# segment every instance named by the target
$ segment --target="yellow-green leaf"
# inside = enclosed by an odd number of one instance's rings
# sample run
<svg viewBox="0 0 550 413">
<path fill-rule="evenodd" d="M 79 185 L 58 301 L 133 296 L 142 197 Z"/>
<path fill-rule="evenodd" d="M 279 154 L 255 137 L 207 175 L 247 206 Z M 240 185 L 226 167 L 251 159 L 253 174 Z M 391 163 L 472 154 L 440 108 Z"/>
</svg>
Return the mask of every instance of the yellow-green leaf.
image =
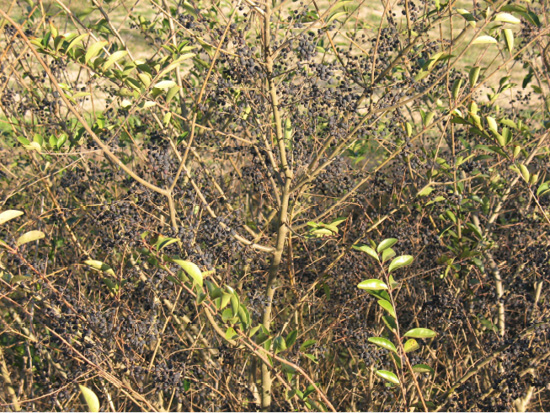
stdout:
<svg viewBox="0 0 550 413">
<path fill-rule="evenodd" d="M 203 278 L 202 273 L 198 266 L 192 262 L 178 259 L 173 259 L 172 261 L 181 266 L 184 271 L 194 280 L 194 282 L 202 287 L 203 285 Z"/>
<path fill-rule="evenodd" d="M 16 244 L 18 246 L 41 239 L 45 237 L 45 235 L 42 231 L 34 230 L 26 233 L 21 236 L 17 239 Z"/>
<path fill-rule="evenodd" d="M 369 255 L 374 258 L 374 259 L 379 260 L 378 254 L 370 247 L 366 245 L 355 245 L 357 246 L 353 246 L 353 249 L 367 253 Z"/>
<path fill-rule="evenodd" d="M 385 283 L 380 280 L 376 279 L 369 279 L 363 281 L 358 284 L 358 288 L 360 289 L 369 290 L 386 290 L 389 288 L 388 287 Z"/>
<path fill-rule="evenodd" d="M 502 22 L 514 24 L 520 24 L 521 20 L 512 15 L 512 14 L 504 12 L 501 12 L 496 15 L 494 19 L 495 22 Z"/>
<path fill-rule="evenodd" d="M 507 48 L 511 54 L 512 50 L 513 52 L 514 44 L 514 38 L 513 31 L 510 29 L 504 29 L 503 32 Z"/>
<path fill-rule="evenodd" d="M 414 351 L 420 348 L 419 344 L 418 343 L 415 339 L 408 339 L 404 345 L 404 351 L 407 353 Z"/>
<path fill-rule="evenodd" d="M 104 46 L 108 45 L 109 41 L 99 41 L 88 47 L 85 57 L 85 62 L 86 64 L 94 57 L 98 55 L 101 50 Z"/>
<path fill-rule="evenodd" d="M 100 261 L 96 260 L 86 260 L 85 263 L 96 270 L 104 272 L 113 276 L 115 276 L 115 274 L 112 268 L 108 265 Z"/>
<path fill-rule="evenodd" d="M 404 334 L 404 337 L 417 338 L 430 338 L 434 337 L 438 334 L 432 330 L 425 328 L 415 328 L 408 331 L 408 332 Z"/>
<path fill-rule="evenodd" d="M 392 351 L 397 354 L 397 350 L 395 346 L 392 342 L 385 338 L 379 337 L 372 337 L 368 339 L 368 341 L 379 346 L 380 347 L 390 351 Z"/>
<path fill-rule="evenodd" d="M 99 400 L 95 393 L 90 389 L 82 385 L 79 385 L 80 390 L 90 412 L 99 412 L 100 406 Z"/>
<path fill-rule="evenodd" d="M 524 164 L 520 164 L 519 166 L 520 172 L 523 178 L 526 182 L 529 182 L 530 178 L 530 173 L 528 169 Z"/>
<path fill-rule="evenodd" d="M 378 376 L 394 384 L 399 384 L 400 382 L 397 376 L 392 372 L 384 370 L 377 370 L 376 373 Z"/>
<path fill-rule="evenodd" d="M 404 255 L 398 257 L 393 260 L 389 266 L 389 267 L 388 271 L 391 272 L 404 266 L 408 266 L 412 263 L 414 258 L 412 256 L 408 255 Z"/>
<path fill-rule="evenodd" d="M 115 52 L 109 56 L 109 57 L 103 65 L 103 70 L 106 70 L 116 62 L 128 54 L 129 53 L 125 50 L 120 50 Z"/>
<path fill-rule="evenodd" d="M 24 214 L 22 211 L 14 210 L 7 210 L 1 213 L 0 214 L 0 225 L 4 224 L 6 222 Z"/>
<path fill-rule="evenodd" d="M 486 35 L 482 36 L 480 36 L 473 41 L 472 44 L 494 44 L 498 43 L 496 39 L 490 36 Z"/>
<path fill-rule="evenodd" d="M 392 316 L 395 318 L 397 318 L 396 313 L 392 305 L 389 301 L 383 299 L 379 299 L 381 300 L 378 300 L 378 304 Z"/>
</svg>

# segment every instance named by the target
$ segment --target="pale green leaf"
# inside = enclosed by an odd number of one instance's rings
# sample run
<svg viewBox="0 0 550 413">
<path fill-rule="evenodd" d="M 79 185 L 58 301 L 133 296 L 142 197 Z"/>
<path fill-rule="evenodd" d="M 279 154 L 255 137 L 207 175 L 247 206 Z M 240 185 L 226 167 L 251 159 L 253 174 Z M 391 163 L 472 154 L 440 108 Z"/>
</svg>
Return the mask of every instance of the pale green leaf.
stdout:
<svg viewBox="0 0 550 413">
<path fill-rule="evenodd" d="M 380 253 L 384 251 L 386 249 L 391 247 L 397 243 L 398 241 L 397 239 L 393 238 L 388 238 L 390 239 L 386 239 L 381 242 L 380 243 L 377 248 L 377 252 Z"/>
<path fill-rule="evenodd" d="M 389 340 L 385 338 L 379 337 L 372 337 L 368 339 L 368 341 L 379 346 L 380 347 L 390 351 L 392 351 L 397 354 L 397 350 L 394 344 Z"/>
<path fill-rule="evenodd" d="M 473 41 L 472 44 L 494 44 L 498 43 L 496 39 L 490 36 L 486 35 L 482 36 L 480 36 Z"/>
<path fill-rule="evenodd" d="M 392 305 L 389 301 L 383 299 L 379 299 L 381 300 L 378 300 L 378 304 L 392 316 L 395 318 L 397 318 L 396 313 Z"/>
<path fill-rule="evenodd" d="M 24 214 L 22 211 L 14 210 L 7 210 L 0 213 L 0 225 L 4 224 L 4 223 L 9 221 Z"/>
<path fill-rule="evenodd" d="M 358 284 L 358 288 L 360 289 L 369 290 L 386 290 L 389 288 L 388 287 L 385 283 L 380 280 L 376 279 L 369 279 L 363 281 Z"/>
<path fill-rule="evenodd" d="M 416 350 L 420 348 L 419 344 L 418 343 L 415 339 L 410 339 L 406 341 L 404 345 L 404 349 L 405 353 L 408 353 Z"/>
<path fill-rule="evenodd" d="M 521 20 L 509 13 L 503 12 L 501 12 L 496 15 L 494 19 L 495 22 L 503 22 L 513 24 L 520 24 Z"/>
<path fill-rule="evenodd" d="M 388 271 L 391 272 L 402 267 L 410 265 L 413 261 L 413 257 L 409 255 L 404 255 L 398 257 L 394 259 L 393 260 L 389 266 L 389 267 Z"/>
<path fill-rule="evenodd" d="M 114 52 L 106 61 L 103 65 L 103 70 L 105 70 L 105 71 L 114 64 L 114 63 L 122 58 L 128 54 L 129 53 L 125 50 L 121 50 Z"/>
<path fill-rule="evenodd" d="M 194 280 L 194 283 L 200 285 L 202 288 L 203 284 L 203 278 L 202 273 L 198 266 L 192 262 L 178 259 L 173 259 L 172 261 L 181 266 L 184 271 Z"/>
<path fill-rule="evenodd" d="M 45 237 L 45 235 L 42 231 L 34 230 L 26 233 L 19 237 L 16 242 L 16 245 L 19 246 L 38 240 L 39 240 Z"/>
<path fill-rule="evenodd" d="M 108 265 L 100 261 L 96 260 L 86 260 L 85 263 L 96 270 L 104 272 L 113 276 L 115 276 L 115 274 L 112 268 Z"/>
<path fill-rule="evenodd" d="M 370 247 L 366 245 L 361 245 L 359 246 L 355 245 L 357 246 L 353 246 L 353 249 L 367 253 L 369 255 L 374 258 L 374 259 L 379 260 L 378 254 Z"/>
<path fill-rule="evenodd" d="M 108 45 L 110 43 L 107 41 L 99 41 L 88 47 L 88 48 L 86 52 L 85 59 L 85 63 L 87 64 L 93 57 L 97 56 L 104 46 Z"/>
<path fill-rule="evenodd" d="M 90 389 L 82 385 L 79 385 L 80 390 L 89 410 L 89 412 L 99 412 L 100 406 L 99 400 L 95 393 Z"/>
<path fill-rule="evenodd" d="M 400 382 L 397 376 L 392 372 L 384 370 L 377 370 L 376 373 L 378 376 L 394 384 L 399 384 Z"/>
<path fill-rule="evenodd" d="M 404 337 L 417 338 L 430 338 L 434 337 L 438 334 L 432 330 L 425 328 L 415 328 L 410 330 L 404 334 Z"/>
</svg>

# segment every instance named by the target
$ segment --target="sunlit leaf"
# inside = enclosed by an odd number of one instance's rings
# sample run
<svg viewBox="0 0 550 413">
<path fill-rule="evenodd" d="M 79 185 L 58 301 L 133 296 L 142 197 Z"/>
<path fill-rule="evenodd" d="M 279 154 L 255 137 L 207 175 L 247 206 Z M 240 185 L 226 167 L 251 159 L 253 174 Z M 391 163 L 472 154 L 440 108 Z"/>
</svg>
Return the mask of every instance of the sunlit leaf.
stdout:
<svg viewBox="0 0 550 413">
<path fill-rule="evenodd" d="M 38 240 L 39 240 L 45 237 L 45 235 L 42 231 L 34 230 L 26 233 L 19 237 L 16 242 L 16 245 L 19 246 Z"/>
<path fill-rule="evenodd" d="M 85 263 L 96 270 L 104 272 L 113 276 L 115 276 L 115 273 L 112 268 L 108 265 L 100 261 L 96 260 L 86 260 Z"/>
<path fill-rule="evenodd" d="M 79 385 L 80 390 L 89 410 L 89 412 L 99 412 L 100 407 L 100 403 L 98 398 L 94 392 L 90 389 L 82 385 Z"/>
<path fill-rule="evenodd" d="M 403 255 L 393 259 L 389 267 L 388 272 L 392 272 L 402 267 L 410 265 L 413 261 L 413 257 L 409 255 Z"/>
<path fill-rule="evenodd" d="M 376 373 L 378 376 L 394 384 L 399 384 L 400 382 L 397 376 L 392 372 L 384 370 L 377 370 Z"/>
<path fill-rule="evenodd" d="M 107 41 L 99 41 L 88 47 L 88 48 L 86 52 L 85 59 L 85 63 L 87 64 L 93 57 L 97 56 L 104 46 L 108 45 L 110 43 Z"/>
<path fill-rule="evenodd" d="M 203 278 L 202 273 L 198 266 L 192 262 L 178 259 L 173 259 L 172 261 L 179 265 L 194 281 L 194 283 L 202 287 L 203 285 Z"/>
<path fill-rule="evenodd" d="M 498 43 L 496 39 L 490 36 L 486 35 L 482 36 L 480 36 L 475 39 L 472 43 L 473 44 L 494 44 Z"/>
<path fill-rule="evenodd" d="M 386 239 L 381 242 L 380 243 L 377 248 L 377 252 L 380 253 L 384 251 L 386 249 L 391 247 L 397 243 L 398 241 L 397 239 L 393 238 L 390 238 Z"/>
<path fill-rule="evenodd" d="M 429 366 L 425 364 L 417 364 L 413 366 L 412 367 L 413 371 L 420 373 L 431 373 L 431 374 L 435 373 L 434 369 Z"/>
<path fill-rule="evenodd" d="M 24 214 L 22 211 L 14 210 L 7 210 L 0 213 L 0 225 L 4 224 L 4 223 L 9 221 Z"/>
<path fill-rule="evenodd" d="M 358 288 L 360 289 L 369 290 L 386 290 L 389 288 L 388 287 L 385 283 L 380 280 L 376 279 L 369 279 L 363 281 L 358 284 Z"/>
<path fill-rule="evenodd" d="M 385 338 L 379 337 L 372 337 L 368 339 L 368 341 L 379 346 L 380 347 L 385 349 L 391 351 L 395 352 L 397 355 L 397 350 L 395 346 L 392 342 Z"/>
<path fill-rule="evenodd" d="M 425 328 L 415 328 L 410 330 L 404 334 L 404 337 L 417 338 L 430 338 L 434 337 L 438 334 L 432 330 Z"/>
<path fill-rule="evenodd" d="M 111 67 L 114 63 L 122 58 L 128 54 L 129 53 L 125 50 L 120 50 L 111 54 L 102 67 L 104 71 Z"/>
<path fill-rule="evenodd" d="M 379 299 L 381 300 L 378 300 L 378 304 L 392 316 L 395 318 L 397 318 L 395 311 L 392 305 L 389 301 L 383 299 Z"/>
<path fill-rule="evenodd" d="M 407 353 L 414 351 L 420 348 L 419 344 L 418 343 L 415 339 L 410 339 L 406 341 L 404 345 L 404 351 Z"/>
<path fill-rule="evenodd" d="M 501 12 L 496 15 L 494 19 L 495 22 L 502 22 L 514 24 L 520 24 L 521 20 L 512 15 L 512 14 L 504 12 Z"/>
<path fill-rule="evenodd" d="M 367 253 L 369 255 L 375 259 L 379 261 L 379 258 L 377 253 L 370 247 L 366 245 L 359 245 L 361 246 L 355 245 L 354 244 L 353 249 Z"/>
</svg>

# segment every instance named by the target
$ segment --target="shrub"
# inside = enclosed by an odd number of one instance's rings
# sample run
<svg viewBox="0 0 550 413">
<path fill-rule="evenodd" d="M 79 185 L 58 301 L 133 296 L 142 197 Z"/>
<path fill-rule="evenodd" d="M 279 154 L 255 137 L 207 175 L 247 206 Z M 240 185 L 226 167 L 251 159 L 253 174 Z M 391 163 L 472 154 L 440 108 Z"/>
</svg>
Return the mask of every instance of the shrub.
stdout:
<svg viewBox="0 0 550 413">
<path fill-rule="evenodd" d="M 376 4 L 352 2 L 163 2 L 141 0 L 133 4 L 113 0 L 89 5 L 25 1 L 1 10 L 0 108 L 2 112 L 0 252 L 2 330 L 0 361 L 4 383 L 3 407 L 14 410 L 283 410 L 543 410 L 549 404 L 548 337 L 549 224 L 550 28 L 547 2 L 443 3 L 405 0 Z"/>
</svg>

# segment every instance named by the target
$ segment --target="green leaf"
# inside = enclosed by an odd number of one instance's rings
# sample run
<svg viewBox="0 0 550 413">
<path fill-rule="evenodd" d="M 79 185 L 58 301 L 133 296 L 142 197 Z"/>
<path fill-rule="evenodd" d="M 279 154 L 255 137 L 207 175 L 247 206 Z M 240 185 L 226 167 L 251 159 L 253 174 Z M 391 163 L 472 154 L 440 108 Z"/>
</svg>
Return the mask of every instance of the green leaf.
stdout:
<svg viewBox="0 0 550 413">
<path fill-rule="evenodd" d="M 481 68 L 482 67 L 476 66 L 474 67 L 472 67 L 469 73 L 469 76 L 470 86 L 473 88 L 476 84 L 478 80 Z"/>
<path fill-rule="evenodd" d="M 392 372 L 384 370 L 377 370 L 376 373 L 378 376 L 394 384 L 400 384 L 400 382 L 397 376 Z"/>
<path fill-rule="evenodd" d="M 273 346 L 275 353 L 276 354 L 283 351 L 287 349 L 287 345 L 284 338 L 280 336 L 279 336 L 275 338 L 273 342 Z"/>
<path fill-rule="evenodd" d="M 238 337 L 238 335 L 235 330 L 231 327 L 230 327 L 226 330 L 225 335 L 226 340 L 233 340 Z"/>
<path fill-rule="evenodd" d="M 386 262 L 388 260 L 392 258 L 396 255 L 395 251 L 391 248 L 387 248 L 389 249 L 385 249 L 382 254 L 382 262 Z"/>
<path fill-rule="evenodd" d="M 472 45 L 475 44 L 494 44 L 498 43 L 496 39 L 490 36 L 486 35 L 482 36 L 480 36 L 475 39 L 472 43 Z"/>
<path fill-rule="evenodd" d="M 119 60 L 128 54 L 129 53 L 125 50 L 119 50 L 110 55 L 102 67 L 104 71 L 105 71 L 117 61 Z"/>
<path fill-rule="evenodd" d="M 304 354 L 305 358 L 306 357 L 312 361 L 316 364 L 318 364 L 318 362 L 316 358 L 313 354 L 305 353 Z"/>
<path fill-rule="evenodd" d="M 388 315 L 384 315 L 382 318 L 383 321 L 390 331 L 395 331 L 397 330 L 397 326 L 394 317 Z"/>
<path fill-rule="evenodd" d="M 249 337 L 253 337 L 256 332 L 260 329 L 261 325 L 257 325 L 259 326 L 256 326 L 250 329 L 249 333 L 248 334 Z"/>
<path fill-rule="evenodd" d="M 4 224 L 4 223 L 9 221 L 24 214 L 22 211 L 14 210 L 7 210 L 0 213 L 0 225 Z"/>
<path fill-rule="evenodd" d="M 493 117 L 489 116 L 486 117 L 486 118 L 488 125 L 489 130 L 495 133 L 496 134 L 498 134 L 498 126 L 496 121 Z"/>
<path fill-rule="evenodd" d="M 389 301 L 383 299 L 379 299 L 381 300 L 378 300 L 378 304 L 392 316 L 395 318 L 397 318 L 395 311 L 392 305 Z"/>
<path fill-rule="evenodd" d="M 421 189 L 416 195 L 420 197 L 429 195 L 434 189 L 432 186 L 428 185 L 427 185 Z"/>
<path fill-rule="evenodd" d="M 90 412 L 99 412 L 100 407 L 100 403 L 97 396 L 96 395 L 92 390 L 82 385 L 79 385 L 80 390 Z"/>
<path fill-rule="evenodd" d="M 231 299 L 232 294 L 231 294 L 224 292 L 222 295 L 220 302 L 220 306 L 219 308 L 220 310 L 225 308 L 230 301 Z"/>
<path fill-rule="evenodd" d="M 355 245 L 354 244 L 353 249 L 367 253 L 369 255 L 378 261 L 379 261 L 379 258 L 377 253 L 370 247 L 366 245 L 361 245 L 359 246 Z"/>
<path fill-rule="evenodd" d="M 452 96 L 454 100 L 457 100 L 463 81 L 463 79 L 459 78 L 453 82 L 452 91 Z"/>
<path fill-rule="evenodd" d="M 169 103 L 175 95 L 179 92 L 180 88 L 178 85 L 175 85 L 169 90 L 166 96 L 166 102 Z"/>
<path fill-rule="evenodd" d="M 294 330 L 288 334 L 285 340 L 287 347 L 291 347 L 296 341 L 298 332 L 296 331 L 298 330 Z"/>
<path fill-rule="evenodd" d="M 86 264 L 95 269 L 99 271 L 106 272 L 104 273 L 109 274 L 115 277 L 115 273 L 112 268 L 108 265 L 100 261 L 96 260 L 86 260 L 85 263 Z"/>
<path fill-rule="evenodd" d="M 39 240 L 45 237 L 45 235 L 42 231 L 34 230 L 26 233 L 19 237 L 16 242 L 16 245 L 19 246 L 38 240 Z"/>
<path fill-rule="evenodd" d="M 404 349 L 405 353 L 408 353 L 416 350 L 420 348 L 419 344 L 418 343 L 415 339 L 410 339 L 406 341 L 404 345 Z"/>
<path fill-rule="evenodd" d="M 519 168 L 521 175 L 526 182 L 529 182 L 530 177 L 530 173 L 527 167 L 523 164 L 519 164 Z"/>
<path fill-rule="evenodd" d="M 167 89 L 171 88 L 176 85 L 176 82 L 172 80 L 163 80 L 165 81 L 161 81 L 155 84 L 153 87 L 159 89 Z"/>
<path fill-rule="evenodd" d="M 88 47 L 85 57 L 85 63 L 88 64 L 88 62 L 100 52 L 104 46 L 108 45 L 110 43 L 107 41 L 99 41 Z"/>
<path fill-rule="evenodd" d="M 358 288 L 360 289 L 369 290 L 386 290 L 389 288 L 388 287 L 385 283 L 380 280 L 376 279 L 369 279 L 363 281 L 358 284 Z"/>
<path fill-rule="evenodd" d="M 380 253 L 384 251 L 386 249 L 391 247 L 397 243 L 399 241 L 398 240 L 394 238 L 391 238 L 383 240 L 377 247 L 377 252 Z"/>
<path fill-rule="evenodd" d="M 67 53 L 79 43 L 87 36 L 88 36 L 88 33 L 83 33 L 85 34 L 82 34 L 73 39 L 69 44 L 66 50 L 65 49 L 65 53 Z"/>
<path fill-rule="evenodd" d="M 413 366 L 412 367 L 413 371 L 421 373 L 429 373 L 433 374 L 435 373 L 434 369 L 429 366 L 425 364 L 417 364 Z"/>
<path fill-rule="evenodd" d="M 393 260 L 389 266 L 388 272 L 389 270 L 390 274 L 393 271 L 402 267 L 410 265 L 413 261 L 413 257 L 409 255 L 404 255 L 398 257 L 394 259 Z"/>
<path fill-rule="evenodd" d="M 300 351 L 303 351 L 309 347 L 315 344 L 316 342 L 316 340 L 310 339 L 308 340 L 306 340 L 300 347 Z"/>
<path fill-rule="evenodd" d="M 195 54 L 193 53 L 188 53 L 182 55 L 173 62 L 171 63 L 161 71 L 158 75 L 160 77 L 164 76 L 164 75 L 172 70 L 178 66 L 185 60 L 189 59 L 195 56 Z"/>
<path fill-rule="evenodd" d="M 179 241 L 181 241 L 177 238 L 172 238 L 159 235 L 154 245 L 158 251 L 162 250 L 163 248 L 168 246 Z"/>
<path fill-rule="evenodd" d="M 417 338 L 430 338 L 434 337 L 438 334 L 432 330 L 425 328 L 415 328 L 410 330 L 404 334 L 404 337 Z"/>
<path fill-rule="evenodd" d="M 545 181 L 547 182 L 542 183 L 537 190 L 537 196 L 540 196 L 545 194 L 550 191 L 550 181 Z"/>
<path fill-rule="evenodd" d="M 202 287 L 203 285 L 203 278 L 202 273 L 198 266 L 192 262 L 178 259 L 173 259 L 172 261 L 181 266 L 184 271 L 193 279 L 195 284 L 197 284 Z"/>
<path fill-rule="evenodd" d="M 514 38 L 513 31 L 510 29 L 504 29 L 503 31 L 506 44 L 507 48 L 508 49 L 510 53 L 512 53 L 514 46 Z"/>
<path fill-rule="evenodd" d="M 457 11 L 472 27 L 475 27 L 476 26 L 476 22 L 475 18 L 472 13 L 465 9 L 457 9 Z"/>
<path fill-rule="evenodd" d="M 240 305 L 238 297 L 234 294 L 231 294 L 230 298 L 231 304 L 231 309 L 233 313 L 234 316 L 237 316 L 239 312 L 239 309 Z"/>
<path fill-rule="evenodd" d="M 521 22 L 522 21 L 509 13 L 503 12 L 497 14 L 494 19 L 495 22 L 503 22 L 513 24 L 520 24 Z"/>
<path fill-rule="evenodd" d="M 397 350 L 394 344 L 389 340 L 385 338 L 379 337 L 372 337 L 368 339 L 368 341 L 379 346 L 380 347 L 390 351 L 392 351 L 397 354 Z"/>
</svg>

